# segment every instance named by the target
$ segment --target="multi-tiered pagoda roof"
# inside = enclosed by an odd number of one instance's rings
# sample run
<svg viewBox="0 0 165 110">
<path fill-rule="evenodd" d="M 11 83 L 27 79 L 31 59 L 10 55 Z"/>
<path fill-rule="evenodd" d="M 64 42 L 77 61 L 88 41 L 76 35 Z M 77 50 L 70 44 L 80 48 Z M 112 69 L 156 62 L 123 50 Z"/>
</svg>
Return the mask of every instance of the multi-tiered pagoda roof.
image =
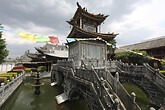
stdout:
<svg viewBox="0 0 165 110">
<path fill-rule="evenodd" d="M 97 38 L 98 37 L 103 38 L 103 39 L 108 41 L 111 40 L 117 36 L 115 35 L 119 35 L 118 34 L 110 33 L 99 33 L 86 30 L 77 26 L 73 26 L 73 27 L 67 38 Z"/>
<path fill-rule="evenodd" d="M 81 17 L 84 17 L 90 19 L 97 22 L 99 24 L 100 24 L 110 15 L 99 14 L 101 13 L 97 14 L 93 14 L 86 11 L 88 10 L 84 8 L 86 7 L 83 8 L 80 6 L 78 2 L 77 1 L 77 6 L 78 6 L 77 10 L 74 15 L 72 19 L 70 21 L 66 21 L 70 24 L 73 25 L 75 25 L 75 21 L 79 20 L 81 15 Z"/>
<path fill-rule="evenodd" d="M 77 1 L 77 6 L 78 6 L 77 10 L 74 15 L 72 19 L 68 21 L 67 22 L 71 25 L 73 26 L 71 31 L 67 37 L 68 38 L 96 38 L 98 37 L 103 38 L 103 39 L 108 41 L 111 40 L 117 36 L 115 35 L 119 35 L 117 34 L 112 33 L 114 32 L 110 33 L 101 33 L 101 24 L 108 16 L 109 15 L 99 14 L 94 14 L 87 12 L 87 9 L 86 8 L 82 8 Z"/>
</svg>

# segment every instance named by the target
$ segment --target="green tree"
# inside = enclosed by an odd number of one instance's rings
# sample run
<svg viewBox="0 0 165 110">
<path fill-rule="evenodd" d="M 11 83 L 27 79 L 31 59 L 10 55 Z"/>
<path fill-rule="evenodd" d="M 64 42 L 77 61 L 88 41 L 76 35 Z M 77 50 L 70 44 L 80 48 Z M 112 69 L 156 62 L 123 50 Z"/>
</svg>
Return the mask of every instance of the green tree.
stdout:
<svg viewBox="0 0 165 110">
<path fill-rule="evenodd" d="M 114 52 L 116 48 L 116 40 L 114 39 L 107 42 L 113 45 L 109 46 L 107 46 L 107 51 L 112 54 L 114 54 Z"/>
<path fill-rule="evenodd" d="M 164 71 L 165 69 L 165 56 L 162 61 L 161 59 L 161 65 Z"/>
<path fill-rule="evenodd" d="M 144 56 L 148 56 L 148 55 L 146 51 L 132 50 L 138 53 L 141 53 L 143 55 L 136 54 L 132 52 L 126 51 L 127 52 L 117 53 L 115 55 L 115 59 L 120 60 L 121 59 L 122 60 L 126 60 L 130 62 L 130 63 L 142 65 L 142 64 L 147 62 L 151 60 L 151 59 Z"/>
<path fill-rule="evenodd" d="M 5 39 L 2 39 L 2 31 L 0 31 L 0 64 L 4 62 L 4 60 L 8 55 L 9 52 L 6 48 Z M 2 28 L 2 23 L 0 23 L 0 27 Z"/>
</svg>

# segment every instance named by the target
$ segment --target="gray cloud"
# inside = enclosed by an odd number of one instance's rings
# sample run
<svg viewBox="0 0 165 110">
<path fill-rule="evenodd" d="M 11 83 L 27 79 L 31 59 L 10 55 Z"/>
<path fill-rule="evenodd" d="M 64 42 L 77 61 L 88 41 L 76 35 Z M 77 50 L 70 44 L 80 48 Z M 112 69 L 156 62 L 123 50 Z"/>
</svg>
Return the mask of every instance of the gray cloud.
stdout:
<svg viewBox="0 0 165 110">
<path fill-rule="evenodd" d="M 45 1 L 37 0 L 1 0 L 0 9 L 1 16 L 0 21 L 2 21 L 5 25 L 9 25 L 15 28 L 21 27 L 25 29 L 30 28 L 25 24 L 31 23 L 31 22 L 38 26 L 42 26 L 52 28 L 59 34 L 62 33 L 67 36 L 69 29 L 70 31 L 69 25 L 64 21 L 68 20 L 73 17 L 74 13 L 76 10 L 76 3 L 74 0 L 69 1 L 65 0 L 64 4 L 60 3 L 55 0 L 54 4 L 46 3 L 50 0 L 43 0 Z M 86 6 L 87 9 L 91 10 L 91 12 L 96 13 L 104 13 L 111 16 L 104 22 L 110 22 L 114 20 L 121 20 L 122 16 L 130 13 L 135 9 L 131 6 L 137 2 L 138 1 L 132 0 L 112 0 L 111 2 L 107 3 L 107 1 L 100 1 L 100 0 L 93 2 L 93 0 L 88 0 L 88 2 L 80 1 L 80 3 L 82 7 Z M 67 9 L 70 8 L 72 9 Z"/>
<path fill-rule="evenodd" d="M 0 22 L 2 22 L 4 26 L 7 26 L 14 30 L 15 29 L 21 28 L 26 31 L 25 32 L 31 28 L 30 23 L 34 24 L 35 26 L 53 29 L 56 34 L 56 35 L 60 35 L 67 36 L 71 29 L 70 28 L 69 24 L 66 23 L 66 21 L 72 18 L 77 8 L 76 3 L 77 0 L 1 0 L 0 5 Z M 111 24 L 114 20 L 119 22 L 123 21 L 123 16 L 131 14 L 135 9 L 136 9 L 134 5 L 138 3 L 140 4 L 144 4 L 149 2 L 152 0 L 143 1 L 145 0 L 101 0 L 94 0 L 96 1 L 90 0 L 79 0 L 80 5 L 87 8 L 88 12 L 95 13 L 95 14 L 102 13 L 110 16 L 105 20 L 105 24 L 102 25 L 102 28 L 103 32 L 113 32 L 113 28 L 112 27 L 110 31 L 107 24 Z M 142 38 L 141 36 L 145 36 L 146 35 L 142 33 L 149 33 L 148 30 L 139 29 L 139 30 L 138 34 L 136 30 L 125 34 L 121 33 L 122 37 L 116 38 L 119 44 L 126 44 L 128 43 L 137 41 L 136 39 L 132 39 L 132 35 L 141 37 L 138 38 L 140 42 Z M 30 50 L 34 48 L 34 45 L 26 44 L 25 43 L 23 47 L 27 47 L 23 49 L 22 48 L 18 49 L 15 49 L 20 47 L 20 45 L 14 45 L 8 44 L 7 48 L 10 50 L 10 55 L 14 54 L 17 55 L 23 55 L 25 50 L 30 49 Z M 127 36 L 128 40 L 122 38 L 126 38 L 122 36 Z M 117 33 L 119 32 L 114 32 Z"/>
<path fill-rule="evenodd" d="M 115 38 L 118 42 L 118 44 L 123 45 L 133 44 L 138 43 L 144 40 L 147 40 L 145 39 L 144 38 L 145 35 L 147 37 L 152 36 L 153 32 L 149 31 L 151 30 L 145 29 L 136 29 L 138 30 L 133 30 L 129 32 L 124 33 L 120 36 L 119 34 L 119 36 Z"/>
<path fill-rule="evenodd" d="M 64 7 L 66 11 L 66 13 L 62 12 L 64 11 L 64 9 L 60 10 L 60 6 L 63 4 L 56 3 L 52 6 L 47 6 L 43 3 L 39 0 L 26 0 L 22 1 L 16 0 L 8 1 L 10 0 L 3 0 L 1 1 L 0 12 L 2 17 L 0 19 L 5 25 L 9 25 L 16 28 L 21 27 L 25 29 L 30 28 L 25 24 L 31 23 L 31 22 L 38 26 L 42 26 L 52 28 L 58 31 L 55 32 L 57 32 L 67 34 L 65 30 L 69 30 L 69 26 L 65 21 L 71 18 L 71 15 L 69 18 L 67 13 L 70 13 L 68 9 L 67 11 L 67 7 Z M 68 3 L 67 6 L 72 5 Z"/>
<path fill-rule="evenodd" d="M 7 45 L 7 49 L 9 50 L 9 57 L 13 57 L 12 58 L 23 55 L 25 51 L 30 50 L 31 53 L 35 53 L 37 51 L 33 48 L 35 47 L 39 47 L 45 45 L 43 44 L 35 44 L 35 42 L 32 46 L 32 44 L 26 44 L 22 45 L 14 44 Z"/>
</svg>

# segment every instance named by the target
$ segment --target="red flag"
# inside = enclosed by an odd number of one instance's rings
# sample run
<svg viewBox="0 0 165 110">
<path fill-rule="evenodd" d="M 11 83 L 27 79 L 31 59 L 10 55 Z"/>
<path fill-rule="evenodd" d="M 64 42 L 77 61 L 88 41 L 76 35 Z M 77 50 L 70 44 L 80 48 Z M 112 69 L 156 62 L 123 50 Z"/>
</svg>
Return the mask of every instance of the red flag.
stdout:
<svg viewBox="0 0 165 110">
<path fill-rule="evenodd" d="M 161 61 L 161 59 L 155 58 L 153 59 L 160 61 Z"/>
<path fill-rule="evenodd" d="M 50 40 L 51 43 L 55 44 L 59 44 L 59 40 L 58 37 L 49 36 Z"/>
</svg>

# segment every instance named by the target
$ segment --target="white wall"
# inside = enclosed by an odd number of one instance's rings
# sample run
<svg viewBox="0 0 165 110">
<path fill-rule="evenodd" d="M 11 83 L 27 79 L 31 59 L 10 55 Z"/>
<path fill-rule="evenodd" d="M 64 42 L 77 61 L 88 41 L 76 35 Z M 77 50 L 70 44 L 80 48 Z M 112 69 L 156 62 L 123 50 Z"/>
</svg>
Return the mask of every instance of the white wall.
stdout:
<svg viewBox="0 0 165 110">
<path fill-rule="evenodd" d="M 5 62 L 4 64 L 3 62 L 0 66 L 0 73 L 4 73 L 11 70 L 15 65 L 15 63 L 11 62 Z"/>
</svg>

